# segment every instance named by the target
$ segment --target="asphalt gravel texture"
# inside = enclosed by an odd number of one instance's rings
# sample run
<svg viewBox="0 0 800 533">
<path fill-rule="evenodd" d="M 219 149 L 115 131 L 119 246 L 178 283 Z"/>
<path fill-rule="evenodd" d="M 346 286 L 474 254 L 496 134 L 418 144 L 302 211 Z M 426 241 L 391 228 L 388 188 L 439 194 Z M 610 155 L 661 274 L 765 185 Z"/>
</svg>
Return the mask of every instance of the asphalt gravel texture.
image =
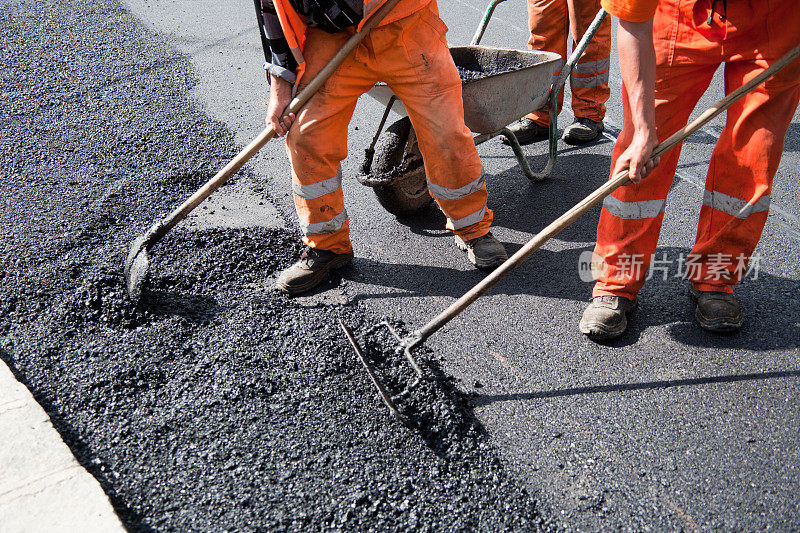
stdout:
<svg viewBox="0 0 800 533">
<path fill-rule="evenodd" d="M 483 68 L 477 65 L 463 66 L 457 65 L 457 69 L 462 82 L 465 83 L 521 69 L 525 67 L 523 63 L 519 61 L 506 60 L 507 61 Z M 474 66 L 477 68 L 472 68 Z"/>
<path fill-rule="evenodd" d="M 195 82 L 188 61 L 143 27 L 115 1 L 63 1 L 10 1 L 0 9 L 2 93 L 0 151 L 5 176 L 0 185 L 0 356 L 32 391 L 80 462 L 99 480 L 126 526 L 132 530 L 297 530 L 322 529 L 453 530 L 534 530 L 549 527 L 537 508 L 535 497 L 511 478 L 471 413 L 471 400 L 440 370 L 434 353 L 419 354 L 426 378 L 399 401 L 410 422 L 406 426 L 389 417 L 335 321 L 340 317 L 356 331 L 389 387 L 397 392 L 409 386 L 414 375 L 394 351 L 391 337 L 360 304 L 305 307 L 270 290 L 268 280 L 300 255 L 298 235 L 281 229 L 175 230 L 153 250 L 151 280 L 143 307 L 132 309 L 124 290 L 121 269 L 128 242 L 214 174 L 237 150 L 231 133 L 196 109 L 187 94 Z"/>
</svg>

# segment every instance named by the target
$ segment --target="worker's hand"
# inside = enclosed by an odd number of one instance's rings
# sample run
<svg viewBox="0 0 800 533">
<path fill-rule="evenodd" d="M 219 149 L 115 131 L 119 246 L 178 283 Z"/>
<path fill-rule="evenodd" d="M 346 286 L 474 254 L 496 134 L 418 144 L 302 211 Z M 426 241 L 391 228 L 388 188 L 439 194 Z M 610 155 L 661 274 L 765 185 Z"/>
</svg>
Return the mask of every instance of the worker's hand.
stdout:
<svg viewBox="0 0 800 533">
<path fill-rule="evenodd" d="M 276 137 L 281 137 L 287 133 L 295 118 L 295 114 L 291 113 L 286 116 L 281 118 L 283 112 L 290 102 L 292 98 L 292 84 L 284 79 L 271 75 L 270 92 L 270 99 L 266 119 L 267 126 L 273 127 Z"/>
<path fill-rule="evenodd" d="M 643 130 L 635 133 L 632 142 L 617 160 L 611 176 L 616 176 L 623 171 L 628 170 L 630 180 L 636 184 L 640 183 L 642 179 L 649 175 L 652 171 L 660 162 L 660 157 L 650 159 L 652 153 L 657 144 L 657 139 L 654 130 Z"/>
</svg>

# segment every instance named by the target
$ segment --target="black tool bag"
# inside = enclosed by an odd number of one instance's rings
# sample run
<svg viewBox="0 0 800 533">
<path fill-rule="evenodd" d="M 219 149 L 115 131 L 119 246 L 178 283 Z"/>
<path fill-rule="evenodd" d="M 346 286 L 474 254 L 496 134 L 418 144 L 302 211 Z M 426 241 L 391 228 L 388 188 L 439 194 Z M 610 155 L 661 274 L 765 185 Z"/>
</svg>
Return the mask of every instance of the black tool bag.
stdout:
<svg viewBox="0 0 800 533">
<path fill-rule="evenodd" d="M 363 17 L 363 0 L 289 0 L 296 12 L 304 16 L 308 25 L 320 28 L 329 33 L 336 33 L 346 28 L 357 26 Z"/>
</svg>

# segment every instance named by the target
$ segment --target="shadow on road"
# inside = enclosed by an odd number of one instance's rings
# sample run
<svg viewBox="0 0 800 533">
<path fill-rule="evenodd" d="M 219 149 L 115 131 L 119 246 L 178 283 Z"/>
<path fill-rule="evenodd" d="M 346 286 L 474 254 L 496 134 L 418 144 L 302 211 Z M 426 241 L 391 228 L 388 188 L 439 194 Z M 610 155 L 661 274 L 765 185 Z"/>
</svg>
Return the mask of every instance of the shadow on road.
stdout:
<svg viewBox="0 0 800 533">
<path fill-rule="evenodd" d="M 488 206 L 494 213 L 493 225 L 531 234 L 535 234 L 572 207 L 608 179 L 609 156 L 594 154 L 574 154 L 566 158 L 560 158 L 553 176 L 541 182 L 532 183 L 523 174 L 512 155 L 508 160 L 515 165 L 502 173 L 485 176 L 489 193 Z M 411 217 L 397 218 L 398 223 L 408 227 L 412 233 L 429 237 L 446 237 L 451 234 L 444 229 L 446 218 L 434 204 L 430 208 Z M 596 207 L 559 234 L 558 239 L 573 242 L 583 242 L 594 241 L 600 207 Z M 527 157 L 532 168 L 537 169 L 544 166 L 545 156 Z"/>
<path fill-rule="evenodd" d="M 533 235 L 573 207 L 607 180 L 610 161 L 607 156 L 595 154 L 574 154 L 566 158 L 559 158 L 553 176 L 541 182 L 531 183 L 516 166 L 504 172 L 486 177 L 489 193 L 488 206 L 494 210 L 494 225 Z M 600 207 L 596 207 L 558 234 L 557 239 L 570 242 L 585 242 L 594 241 Z M 535 168 L 542 158 L 528 158 L 530 164 Z"/>
<path fill-rule="evenodd" d="M 800 123 L 791 123 L 788 129 L 785 137 L 784 152 L 796 152 L 800 151 Z M 691 135 L 685 142 L 688 144 L 697 144 L 711 146 L 715 145 L 719 139 L 718 135 L 713 135 L 705 131 L 701 130 Z"/>
<path fill-rule="evenodd" d="M 572 388 L 520 393 L 485 395 L 476 395 L 473 400 L 474 405 L 481 406 L 504 401 L 520 401 L 571 396 L 589 394 L 661 389 L 673 387 L 707 385 L 733 383 L 745 381 L 800 377 L 800 370 L 785 370 L 768 372 L 701 377 L 633 383 L 627 383 L 597 386 L 576 387 Z"/>
<path fill-rule="evenodd" d="M 401 296 L 436 296 L 459 297 L 483 279 L 487 274 L 477 270 L 465 270 L 443 266 L 385 263 L 362 257 L 354 259 L 353 267 L 342 271 L 344 279 L 354 279 L 361 283 L 401 290 L 402 294 L 395 292 L 355 295 L 354 300 L 393 298 Z M 540 250 L 489 292 L 496 294 L 527 294 L 535 296 L 585 301 L 590 293 L 590 286 L 578 278 L 578 262 L 580 254 L 584 249 L 572 249 L 559 252 Z M 463 266 L 463 254 L 453 247 L 452 257 L 459 261 L 459 266 Z M 519 245 L 504 243 L 509 253 L 515 252 Z"/>
<path fill-rule="evenodd" d="M 656 258 L 670 265 L 665 280 L 662 272 L 654 271 L 653 278 L 647 281 L 639 296 L 640 308 L 630 319 L 628 330 L 622 337 L 608 344 L 614 348 L 635 344 L 647 328 L 666 325 L 668 333 L 676 342 L 691 346 L 759 351 L 800 347 L 800 325 L 796 317 L 800 316 L 800 302 L 792 296 L 800 293 L 800 281 L 760 271 L 756 279 L 746 279 L 734 290 L 745 311 L 745 323 L 739 334 L 726 336 L 704 332 L 694 321 L 694 305 L 688 295 L 689 284 L 677 270 L 680 258 L 688 253 L 689 249 L 661 247 L 656 251 Z M 447 267 L 382 263 L 366 258 L 357 258 L 352 268 L 342 274 L 348 279 L 357 275 L 359 282 L 402 290 L 377 294 L 358 294 L 353 301 L 414 296 L 439 296 L 459 298 L 486 275 L 478 271 L 465 271 Z M 540 250 L 489 292 L 495 294 L 520 295 L 579 302 L 587 301 L 591 294 L 592 283 L 583 282 L 578 275 L 579 255 L 590 247 L 560 251 Z M 510 254 L 519 246 L 506 243 Z"/>
</svg>

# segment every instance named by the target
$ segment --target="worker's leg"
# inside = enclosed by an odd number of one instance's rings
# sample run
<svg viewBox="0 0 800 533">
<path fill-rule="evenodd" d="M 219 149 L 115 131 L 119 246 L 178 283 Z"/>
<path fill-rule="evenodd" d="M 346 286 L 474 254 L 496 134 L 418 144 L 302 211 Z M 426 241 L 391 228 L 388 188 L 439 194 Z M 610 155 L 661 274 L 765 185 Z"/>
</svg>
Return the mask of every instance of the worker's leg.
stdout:
<svg viewBox="0 0 800 533">
<path fill-rule="evenodd" d="M 588 118 L 598 122 L 603 120 L 606 111 L 605 104 L 610 94 L 609 85 L 611 25 L 611 17 L 607 16 L 571 73 L 570 82 L 572 93 L 572 107 L 575 117 Z M 600 0 L 568 0 L 569 6 L 570 25 L 573 39 L 573 49 L 580 40 L 601 8 Z"/>
<path fill-rule="evenodd" d="M 384 31 L 375 33 L 369 40 L 375 44 L 375 55 L 380 58 L 389 85 L 405 105 L 414 128 L 423 157 L 429 190 L 447 217 L 448 228 L 463 239 L 468 240 L 484 235 L 489 231 L 492 221 L 492 211 L 487 208 L 487 192 L 483 177 L 482 166 L 470 132 L 464 124 L 460 79 L 446 44 L 445 37 L 446 27 L 437 15 L 435 1 L 413 16 L 401 20 Z M 385 39 L 388 31 L 397 31 L 401 45 L 397 47 L 397 41 Z"/>
<path fill-rule="evenodd" d="M 781 157 L 786 133 L 800 99 L 800 79 L 797 66 L 786 70 L 753 91 L 728 109 L 726 122 L 711 158 L 695 244 L 690 255 L 698 268 L 688 272 L 695 288 L 700 291 L 716 291 L 730 293 L 746 272 L 748 263 L 758 242 L 767 218 L 773 179 L 777 171 Z M 726 93 L 730 93 L 764 70 L 766 63 L 761 61 L 734 61 L 726 64 L 725 77 Z"/>
<path fill-rule="evenodd" d="M 610 43 L 611 24 L 610 17 L 606 18 L 600 26 L 570 75 L 570 81 L 572 93 L 572 107 L 575 118 L 572 124 L 565 128 L 563 136 L 564 141 L 571 144 L 583 144 L 596 139 L 604 129 L 603 120 L 606 111 L 605 104 L 609 97 Z M 568 0 L 570 21 L 573 40 L 573 50 L 588 29 L 601 7 L 600 0 Z"/>
<path fill-rule="evenodd" d="M 339 254 L 353 252 L 349 236 L 349 222 L 343 200 L 340 163 L 347 155 L 347 130 L 358 97 L 375 83 L 374 76 L 350 56 L 301 110 L 287 136 L 286 146 L 292 167 L 292 183 L 296 209 L 306 244 L 312 248 L 331 251 Z M 304 53 L 307 63 L 303 82 L 307 83 L 320 71 L 350 37 L 350 31 L 331 34 L 312 28 L 308 30 Z"/>
<path fill-rule="evenodd" d="M 567 42 L 569 31 L 569 17 L 567 0 L 528 0 L 527 4 L 530 33 L 530 37 L 527 49 L 554 52 L 560 54 L 562 58 L 554 74 L 554 79 L 559 75 L 567 56 Z M 543 126 L 547 126 L 549 122 L 549 114 L 547 110 L 538 110 L 531 113 L 526 117 Z M 559 92 L 558 101 L 558 111 L 560 112 L 563 102 L 563 89 Z"/>
<path fill-rule="evenodd" d="M 734 332 L 742 326 L 744 315 L 732 288 L 746 274 L 749 261 L 759 239 L 768 215 L 772 182 L 779 164 L 785 134 L 800 98 L 800 61 L 795 61 L 728 109 L 726 124 L 715 147 L 710 163 L 695 245 L 690 255 L 693 268 L 686 271 L 693 283 L 692 294 L 697 301 L 695 315 L 700 327 L 715 332 Z M 800 32 L 800 12 L 793 0 L 767 0 L 763 2 L 738 2 L 723 5 L 723 12 L 711 12 L 709 6 L 694 6 L 709 11 L 699 13 L 705 21 L 702 27 L 705 32 L 724 31 L 725 91 L 730 93 L 758 74 L 793 47 Z"/>
</svg>

